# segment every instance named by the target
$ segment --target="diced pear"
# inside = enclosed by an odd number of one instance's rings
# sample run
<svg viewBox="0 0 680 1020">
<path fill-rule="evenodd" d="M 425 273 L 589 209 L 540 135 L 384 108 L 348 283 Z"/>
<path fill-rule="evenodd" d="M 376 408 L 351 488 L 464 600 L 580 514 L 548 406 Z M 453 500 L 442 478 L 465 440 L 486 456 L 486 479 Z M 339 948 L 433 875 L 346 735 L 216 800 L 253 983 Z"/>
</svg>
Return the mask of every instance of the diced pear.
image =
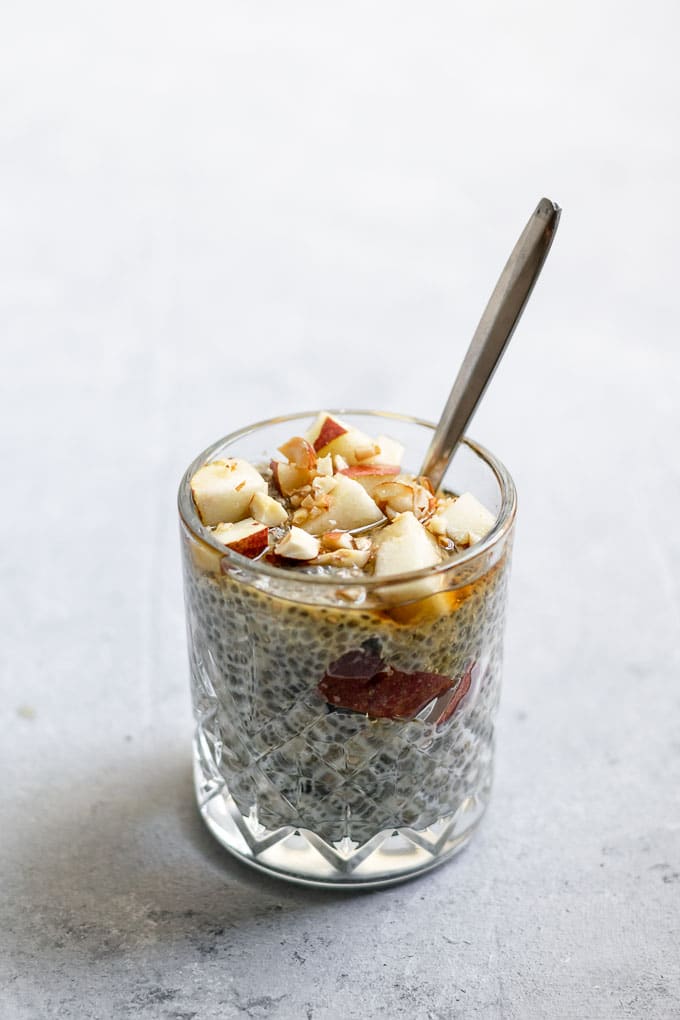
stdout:
<svg viewBox="0 0 680 1020">
<path fill-rule="evenodd" d="M 374 576 L 388 578 L 393 575 L 424 569 L 441 562 L 442 556 L 437 543 L 411 511 L 400 514 L 378 534 L 375 561 Z M 386 590 L 388 600 L 408 600 L 427 597 L 439 589 L 441 585 L 440 577 L 434 576 L 417 581 L 396 585 Z"/>
<path fill-rule="evenodd" d="M 274 549 L 276 554 L 287 558 L 299 560 L 309 560 L 314 558 L 318 555 L 320 547 L 319 539 L 298 527 L 293 526 L 277 544 Z"/>
<path fill-rule="evenodd" d="M 379 448 L 379 452 L 375 454 L 362 463 L 371 464 L 378 464 L 401 465 L 404 452 L 404 446 L 392 438 L 380 435 L 376 438 L 375 445 Z"/>
<path fill-rule="evenodd" d="M 317 418 L 306 434 L 306 438 L 313 446 L 316 452 L 325 455 L 329 453 L 342 456 L 349 465 L 358 463 L 374 455 L 377 450 L 377 446 L 375 442 L 370 436 L 323 411 Z"/>
<path fill-rule="evenodd" d="M 288 496 L 300 488 L 309 483 L 311 477 L 310 472 L 306 469 L 293 464 L 273 460 L 270 465 L 272 470 L 273 478 L 274 483 L 283 496 Z"/>
<path fill-rule="evenodd" d="M 313 480 L 311 484 L 314 493 L 328 493 L 335 487 L 336 482 L 332 475 L 317 475 Z"/>
<path fill-rule="evenodd" d="M 433 535 L 447 536 L 446 520 L 441 514 L 434 514 L 426 523 L 427 528 Z"/>
<path fill-rule="evenodd" d="M 219 523 L 212 533 L 217 540 L 235 552 L 253 559 L 265 550 L 268 544 L 268 528 L 251 517 L 235 523 Z"/>
<path fill-rule="evenodd" d="M 249 512 L 254 519 L 265 525 L 273 527 L 282 525 L 287 521 L 288 517 L 287 511 L 279 501 L 271 497 L 266 493 L 259 491 L 252 497 L 249 506 Z"/>
<path fill-rule="evenodd" d="M 330 442 L 348 431 L 349 426 L 325 412 L 320 412 L 312 425 L 308 430 L 306 434 L 306 438 L 312 445 L 317 452 L 325 448 Z"/>
<path fill-rule="evenodd" d="M 375 576 L 385 576 L 413 571 L 431 566 L 441 561 L 441 555 L 436 543 L 415 515 L 410 511 L 398 515 L 393 522 L 380 531 L 377 537 L 377 547 L 375 569 Z"/>
<path fill-rule="evenodd" d="M 380 521 L 383 515 L 361 484 L 355 480 L 339 473 L 327 481 L 334 483 L 327 486 L 328 509 L 315 516 L 311 516 L 304 524 L 304 529 L 315 536 L 331 530 L 352 530 Z"/>
<path fill-rule="evenodd" d="M 437 512 L 439 516 L 445 521 L 447 535 L 456 542 L 473 544 L 483 538 L 493 527 L 495 523 L 495 517 L 471 493 L 466 492 Z"/>
<path fill-rule="evenodd" d="M 267 484 L 257 470 L 247 461 L 236 458 L 222 460 L 217 460 L 204 465 L 195 473 L 191 480 L 191 490 L 198 513 L 204 525 L 209 526 L 226 522 L 235 522 L 244 518 L 248 512 L 249 503 L 256 491 L 267 492 Z"/>
</svg>

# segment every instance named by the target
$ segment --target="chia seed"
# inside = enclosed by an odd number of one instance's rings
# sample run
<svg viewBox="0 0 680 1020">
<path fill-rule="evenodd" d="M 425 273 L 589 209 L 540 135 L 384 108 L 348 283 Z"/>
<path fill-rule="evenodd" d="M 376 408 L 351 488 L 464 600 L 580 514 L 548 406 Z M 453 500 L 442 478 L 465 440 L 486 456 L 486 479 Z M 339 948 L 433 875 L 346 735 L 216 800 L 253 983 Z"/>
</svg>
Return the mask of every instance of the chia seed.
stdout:
<svg viewBox="0 0 680 1020">
<path fill-rule="evenodd" d="M 501 560 L 449 598 L 443 592 L 421 602 L 409 623 L 408 612 L 300 603 L 248 584 L 243 573 L 211 573 L 197 565 L 192 554 L 192 539 L 184 534 L 185 583 L 194 708 L 205 773 L 220 776 L 243 816 L 254 815 L 267 830 L 287 826 L 309 829 L 332 844 L 347 838 L 361 845 L 385 828 L 425 829 L 456 810 L 469 797 L 487 798 L 491 782 L 495 713 L 499 695 L 502 634 L 510 544 Z M 437 726 L 422 710 L 414 719 L 374 718 L 327 703 L 317 688 L 329 665 L 349 651 L 361 650 L 380 657 L 389 668 L 406 672 L 429 672 L 460 679 L 471 668 L 472 686 L 450 718 Z"/>
</svg>

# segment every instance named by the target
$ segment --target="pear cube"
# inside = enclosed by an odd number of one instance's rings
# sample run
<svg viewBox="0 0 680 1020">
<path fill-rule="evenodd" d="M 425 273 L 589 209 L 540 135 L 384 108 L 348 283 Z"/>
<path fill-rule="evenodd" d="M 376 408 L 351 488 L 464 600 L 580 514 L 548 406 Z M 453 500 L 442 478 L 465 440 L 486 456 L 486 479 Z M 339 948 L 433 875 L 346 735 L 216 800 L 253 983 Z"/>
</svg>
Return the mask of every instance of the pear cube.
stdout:
<svg viewBox="0 0 680 1020">
<path fill-rule="evenodd" d="M 320 548 L 319 539 L 298 527 L 293 526 L 274 548 L 276 554 L 290 559 L 301 560 L 312 560 L 318 555 Z"/>
<path fill-rule="evenodd" d="M 277 500 L 271 497 L 266 493 L 257 491 L 252 498 L 249 505 L 249 509 L 251 516 L 262 524 L 273 527 L 282 525 L 288 520 L 288 514 L 284 506 Z"/>
<path fill-rule="evenodd" d="M 328 508 L 315 516 L 310 516 L 303 526 L 310 534 L 318 535 L 335 530 L 352 530 L 380 521 L 384 516 L 361 484 L 357 481 L 341 473 L 328 480 L 328 484 L 325 486 Z"/>
<path fill-rule="evenodd" d="M 379 451 L 362 463 L 375 464 L 401 465 L 404 452 L 404 446 L 395 440 L 381 435 L 376 438 L 375 443 Z"/>
<path fill-rule="evenodd" d="M 312 445 L 316 452 L 323 450 L 334 440 L 346 433 L 349 427 L 336 418 L 325 412 L 321 412 L 306 434 L 306 438 Z"/>
<path fill-rule="evenodd" d="M 267 484 L 258 471 L 247 461 L 236 458 L 217 460 L 204 465 L 193 475 L 190 485 L 195 505 L 203 524 L 207 526 L 228 522 L 237 522 L 247 515 L 250 502 L 255 492 L 267 492 Z"/>
<path fill-rule="evenodd" d="M 441 562 L 442 556 L 436 541 L 411 511 L 399 515 L 378 534 L 375 559 L 374 576 L 388 578 L 394 575 L 423 569 Z M 392 599 L 407 600 L 427 597 L 439 589 L 441 582 L 438 575 L 403 584 L 396 585 L 388 590 L 388 598 Z"/>
<path fill-rule="evenodd" d="M 322 412 L 307 432 L 306 437 L 316 452 L 325 455 L 329 453 L 343 457 L 349 465 L 359 463 L 376 454 L 378 449 L 374 440 L 360 430 L 353 427 L 330 415 L 326 412 Z"/>
<path fill-rule="evenodd" d="M 473 544 L 485 537 L 495 524 L 495 517 L 471 493 L 466 492 L 439 511 L 437 516 L 442 518 L 445 524 L 447 535 L 456 542 L 462 544 Z"/>
</svg>

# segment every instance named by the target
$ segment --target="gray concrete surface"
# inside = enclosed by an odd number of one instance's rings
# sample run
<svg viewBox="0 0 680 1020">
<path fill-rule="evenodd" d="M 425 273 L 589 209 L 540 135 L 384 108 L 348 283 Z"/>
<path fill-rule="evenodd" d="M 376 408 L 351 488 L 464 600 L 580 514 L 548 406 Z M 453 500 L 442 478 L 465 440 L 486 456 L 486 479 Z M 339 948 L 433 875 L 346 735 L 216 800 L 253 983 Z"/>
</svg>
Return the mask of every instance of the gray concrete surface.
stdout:
<svg viewBox="0 0 680 1020">
<path fill-rule="evenodd" d="M 0 34 L 0 249 L 2 525 L 1 585 L 0 1012 L 4 1020 L 119 1018 L 174 1020 L 389 1018 L 667 1018 L 680 1016 L 680 529 L 678 286 L 677 4 L 443 4 L 152 4 L 122 1 L 114 5 L 36 2 L 5 7 Z M 198 449 L 247 420 L 315 405 L 371 405 L 435 417 L 491 286 L 529 211 L 544 192 L 566 210 L 546 272 L 472 432 L 508 462 L 521 496 L 493 804 L 471 848 L 443 870 L 391 890 L 354 896 L 309 892 L 262 878 L 229 859 L 203 830 L 193 806 L 189 772 L 190 716 L 174 501 L 179 474 Z"/>
</svg>

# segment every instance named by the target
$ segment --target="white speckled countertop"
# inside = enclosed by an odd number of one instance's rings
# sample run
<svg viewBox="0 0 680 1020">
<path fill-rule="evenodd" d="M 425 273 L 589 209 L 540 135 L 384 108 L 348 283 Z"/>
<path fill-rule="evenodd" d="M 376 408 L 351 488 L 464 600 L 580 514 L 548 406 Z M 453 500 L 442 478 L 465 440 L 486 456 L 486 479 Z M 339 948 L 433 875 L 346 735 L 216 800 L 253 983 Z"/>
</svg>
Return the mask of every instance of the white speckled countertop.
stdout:
<svg viewBox="0 0 680 1020">
<path fill-rule="evenodd" d="M 678 268 L 678 7 L 670 2 L 545 5 L 350 4 L 84 4 L 35 1 L 5 10 L 0 35 L 0 403 L 3 476 L 1 578 L 0 1011 L 4 1020 L 133 1018 L 166 1020 L 424 1018 L 613 1020 L 680 1016 L 680 528 Z M 354 896 L 301 890 L 251 873 L 222 853 L 197 820 L 190 780 L 191 724 L 174 499 L 180 472 L 207 442 L 252 419 L 315 405 L 370 405 L 436 418 L 494 280 L 530 211 L 545 192 L 566 210 L 543 278 L 471 432 L 509 464 L 520 491 L 494 801 L 471 847 L 446 868 L 391 890 Z"/>
</svg>

